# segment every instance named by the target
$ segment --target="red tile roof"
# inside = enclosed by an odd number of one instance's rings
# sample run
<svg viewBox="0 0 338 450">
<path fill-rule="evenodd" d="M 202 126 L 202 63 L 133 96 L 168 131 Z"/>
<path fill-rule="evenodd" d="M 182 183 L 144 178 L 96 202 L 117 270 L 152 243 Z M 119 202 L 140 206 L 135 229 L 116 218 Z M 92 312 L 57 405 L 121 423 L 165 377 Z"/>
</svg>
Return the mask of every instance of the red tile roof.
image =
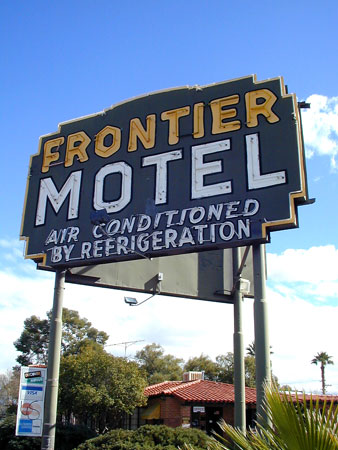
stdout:
<svg viewBox="0 0 338 450">
<path fill-rule="evenodd" d="M 321 404 L 325 401 L 329 403 L 331 402 L 338 403 L 338 396 L 330 395 L 307 394 L 305 394 L 305 395 L 305 399 L 306 401 L 310 401 L 311 397 L 314 402 L 318 400 Z M 296 400 L 296 399 L 298 395 L 298 400 L 303 403 L 304 393 L 300 392 L 296 394 L 292 392 L 292 397 Z"/>
<path fill-rule="evenodd" d="M 167 381 L 153 385 L 147 387 L 144 392 L 145 396 L 150 397 L 162 395 L 172 395 L 184 401 L 191 402 L 220 403 L 234 403 L 234 385 L 218 382 L 203 380 L 195 380 L 186 382 L 180 381 Z M 246 404 L 251 405 L 256 405 L 256 389 L 246 387 L 245 392 Z M 329 401 L 333 401 L 334 403 L 338 403 L 338 396 L 312 395 L 312 399 L 316 402 L 317 398 L 320 402 Z M 301 392 L 298 397 L 301 402 L 303 401 L 303 395 Z M 308 402 L 311 397 L 308 393 L 305 397 Z M 296 399 L 295 393 L 291 395 Z"/>
<path fill-rule="evenodd" d="M 144 394 L 148 397 L 163 395 L 172 395 L 184 401 L 191 402 L 222 403 L 234 403 L 234 386 L 230 384 L 204 380 L 196 380 L 194 381 L 185 382 L 179 381 L 168 381 L 149 386 L 145 389 Z M 256 405 L 256 389 L 245 387 L 246 400 L 246 404 Z"/>
</svg>

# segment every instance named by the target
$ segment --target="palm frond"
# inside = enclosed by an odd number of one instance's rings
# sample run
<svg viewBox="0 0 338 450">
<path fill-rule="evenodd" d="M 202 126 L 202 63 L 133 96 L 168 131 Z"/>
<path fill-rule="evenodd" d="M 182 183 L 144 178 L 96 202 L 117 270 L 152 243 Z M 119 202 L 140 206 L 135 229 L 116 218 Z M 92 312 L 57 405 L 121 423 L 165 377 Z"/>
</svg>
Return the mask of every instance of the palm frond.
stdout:
<svg viewBox="0 0 338 450">
<path fill-rule="evenodd" d="M 222 421 L 219 423 L 227 438 L 219 436 L 210 443 L 210 450 L 232 450 L 232 442 L 236 444 L 236 448 L 244 450 L 338 450 L 338 406 L 325 400 L 321 405 L 318 399 L 314 400 L 312 396 L 308 397 L 304 394 L 300 395 L 293 395 L 289 392 L 279 392 L 277 386 L 274 385 L 265 389 L 266 398 L 265 409 L 268 420 L 266 423 L 260 418 L 256 429 L 250 431 L 246 434 Z"/>
</svg>

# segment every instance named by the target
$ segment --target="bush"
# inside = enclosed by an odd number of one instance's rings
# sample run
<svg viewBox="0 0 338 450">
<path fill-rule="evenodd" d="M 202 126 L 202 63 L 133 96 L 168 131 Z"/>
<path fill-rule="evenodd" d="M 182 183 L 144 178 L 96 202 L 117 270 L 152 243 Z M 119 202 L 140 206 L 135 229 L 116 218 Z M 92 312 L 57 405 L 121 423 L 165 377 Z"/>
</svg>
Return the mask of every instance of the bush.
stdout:
<svg viewBox="0 0 338 450">
<path fill-rule="evenodd" d="M 41 444 L 41 438 L 33 438 L 21 436 L 15 436 L 16 416 L 17 415 L 13 414 L 4 418 L 0 423 L 0 450 L 40 450 Z M 65 426 L 61 424 L 57 424 L 55 448 L 59 450 L 71 450 L 86 440 L 94 436 L 95 434 L 87 428 L 79 426 Z"/>
<path fill-rule="evenodd" d="M 209 438 L 206 433 L 198 429 L 194 429 L 176 428 L 176 437 L 175 446 L 184 448 L 184 444 L 188 444 L 193 446 L 196 450 L 200 449 L 207 449 L 207 445 L 209 441 Z"/>
<path fill-rule="evenodd" d="M 118 441 L 118 443 L 123 443 L 127 445 L 130 441 L 130 437 L 132 432 L 128 430 L 117 429 L 89 440 L 83 443 L 77 447 L 77 450 L 90 450 L 99 448 L 104 449 L 108 449 L 115 450 L 115 445 Z M 122 446 L 118 448 L 123 448 Z"/>
<path fill-rule="evenodd" d="M 184 448 L 185 443 L 194 445 L 194 450 L 206 450 L 208 438 L 206 434 L 200 430 L 194 429 L 171 428 L 163 425 L 145 425 L 134 431 L 120 430 L 113 430 L 108 433 L 87 441 L 79 446 L 76 450 L 94 450 L 98 449 L 111 450 L 177 450 L 178 446 Z"/>
<path fill-rule="evenodd" d="M 55 449 L 62 450 L 72 450 L 85 441 L 96 436 L 96 433 L 84 426 L 80 426 L 57 424 L 55 444 Z"/>
<path fill-rule="evenodd" d="M 16 414 L 12 414 L 7 416 L 2 420 L 0 422 L 0 446 L 1 450 L 39 450 L 41 446 L 41 442 L 40 439 L 20 436 L 15 436 L 16 418 Z"/>
<path fill-rule="evenodd" d="M 168 427 L 164 425 L 145 425 L 134 431 L 133 436 L 133 442 L 152 445 L 153 447 L 159 444 L 162 445 L 170 445 L 175 443 L 175 429 Z"/>
</svg>

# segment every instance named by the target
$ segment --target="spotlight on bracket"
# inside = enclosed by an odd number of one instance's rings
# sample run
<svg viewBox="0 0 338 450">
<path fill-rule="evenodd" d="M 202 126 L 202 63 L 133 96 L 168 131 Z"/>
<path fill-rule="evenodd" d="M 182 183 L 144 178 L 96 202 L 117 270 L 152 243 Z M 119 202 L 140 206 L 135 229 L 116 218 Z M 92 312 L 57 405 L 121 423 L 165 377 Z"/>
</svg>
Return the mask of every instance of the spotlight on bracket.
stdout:
<svg viewBox="0 0 338 450">
<path fill-rule="evenodd" d="M 124 297 L 124 299 L 125 303 L 129 304 L 131 306 L 136 306 L 138 303 L 137 299 L 132 297 Z"/>
<path fill-rule="evenodd" d="M 145 299 L 139 303 L 138 302 L 136 298 L 132 297 L 124 297 L 124 301 L 130 306 L 138 306 L 149 300 L 155 296 L 156 295 L 160 294 L 160 291 L 161 281 L 163 281 L 164 276 L 162 272 L 159 272 L 157 275 L 157 281 L 156 292 Z"/>
</svg>

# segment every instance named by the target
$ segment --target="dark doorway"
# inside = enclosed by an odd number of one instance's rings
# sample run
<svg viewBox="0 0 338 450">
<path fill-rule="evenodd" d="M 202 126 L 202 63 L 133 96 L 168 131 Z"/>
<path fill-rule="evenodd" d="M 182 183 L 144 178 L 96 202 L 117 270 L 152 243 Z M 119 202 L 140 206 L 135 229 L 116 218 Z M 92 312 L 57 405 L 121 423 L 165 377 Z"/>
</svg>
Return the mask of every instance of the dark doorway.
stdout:
<svg viewBox="0 0 338 450">
<path fill-rule="evenodd" d="M 206 430 L 207 434 L 211 435 L 214 430 L 217 433 L 222 435 L 222 431 L 218 424 L 223 415 L 223 408 L 221 407 L 206 407 Z"/>
<path fill-rule="evenodd" d="M 256 410 L 254 409 L 247 409 L 246 412 L 246 425 L 247 429 L 250 428 L 254 428 L 255 426 L 255 422 L 257 419 L 256 414 Z"/>
</svg>

